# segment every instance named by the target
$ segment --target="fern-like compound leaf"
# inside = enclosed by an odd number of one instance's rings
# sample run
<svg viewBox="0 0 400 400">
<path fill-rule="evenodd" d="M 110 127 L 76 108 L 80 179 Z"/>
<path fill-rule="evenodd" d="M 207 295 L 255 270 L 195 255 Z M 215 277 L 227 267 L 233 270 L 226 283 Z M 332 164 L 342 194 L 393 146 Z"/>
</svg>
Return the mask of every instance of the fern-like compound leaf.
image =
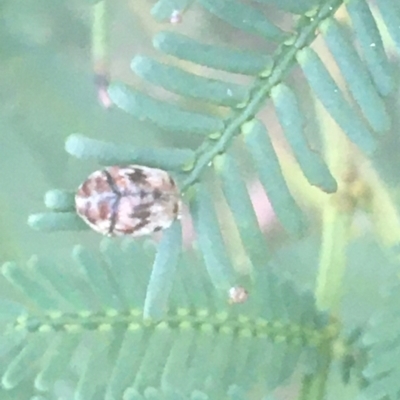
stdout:
<svg viewBox="0 0 400 400">
<path fill-rule="evenodd" d="M 46 286 L 37 278 L 52 266 L 39 259 L 28 262 L 37 266 L 33 269 L 28 265 L 32 282 L 19 278 L 9 279 L 13 286 L 26 295 L 26 307 L 14 307 L 14 314 L 10 312 L 0 336 L 1 376 L 4 388 L 16 388 L 29 382 L 51 400 L 54 386 L 61 380 L 68 380 L 75 399 L 93 399 L 100 393 L 108 400 L 120 399 L 132 395 L 142 396 L 153 395 L 160 399 L 215 398 L 234 398 L 251 390 L 262 382 L 265 393 L 283 383 L 301 362 L 311 363 L 310 358 L 318 360 L 319 347 L 331 340 L 326 319 L 317 311 L 311 295 L 298 292 L 292 283 L 278 278 L 271 271 L 257 270 L 256 288 L 249 288 L 250 296 L 247 302 L 242 304 L 230 304 L 213 290 L 201 264 L 193 262 L 193 256 L 182 259 L 172 284 L 172 293 L 162 322 L 153 322 L 143 318 L 146 288 L 143 282 L 148 281 L 151 271 L 146 264 L 154 251 L 153 247 L 135 245 L 134 241 L 122 241 L 119 253 L 111 246 L 118 246 L 107 238 L 102 245 L 100 254 L 95 254 L 81 247 L 74 248 L 73 263 L 58 269 L 68 282 L 75 281 L 74 297 L 82 300 L 67 301 L 66 287 L 49 277 Z M 5 275 L 23 276 L 25 267 L 7 264 L 2 270 Z M 114 290 L 122 283 L 123 274 L 136 298 L 126 302 L 127 291 Z M 45 289 L 49 306 L 42 305 L 43 294 L 31 294 L 33 286 L 39 293 Z M 125 270 L 118 267 L 122 253 L 126 257 Z M 171 229 L 172 237 L 179 232 L 179 224 Z M 185 276 L 191 276 L 198 286 L 194 285 Z M 110 275 L 111 267 L 119 272 Z M 85 281 L 89 273 L 91 282 Z M 103 274 L 96 278 L 92 274 Z"/>
</svg>

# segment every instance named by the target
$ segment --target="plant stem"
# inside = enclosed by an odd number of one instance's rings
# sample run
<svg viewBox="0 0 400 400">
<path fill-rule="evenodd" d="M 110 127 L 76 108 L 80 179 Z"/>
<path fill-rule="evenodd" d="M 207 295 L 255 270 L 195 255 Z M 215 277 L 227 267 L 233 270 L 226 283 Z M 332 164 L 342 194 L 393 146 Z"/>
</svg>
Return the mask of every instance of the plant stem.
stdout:
<svg viewBox="0 0 400 400">
<path fill-rule="evenodd" d="M 356 178 L 355 170 L 353 162 L 352 146 L 340 129 L 318 102 L 316 102 L 316 111 L 320 118 L 321 131 L 323 132 L 326 158 L 330 170 L 337 180 L 338 186 L 337 193 L 327 197 L 323 204 L 322 217 L 322 236 L 320 254 L 319 268 L 316 279 L 315 296 L 318 310 L 329 312 L 332 321 L 336 321 L 339 312 L 342 293 L 342 283 L 347 261 L 346 252 L 349 240 L 352 217 L 356 204 L 350 192 L 351 186 Z M 304 377 L 300 396 L 300 400 L 320 400 L 324 398 L 332 361 L 332 346 L 340 330 L 336 328 L 336 332 L 321 350 L 325 358 L 322 367 L 313 375 Z M 323 53 L 326 49 L 319 49 Z"/>
<path fill-rule="evenodd" d="M 109 14 L 107 0 L 99 0 L 93 7 L 92 16 L 92 54 L 93 66 L 96 74 L 101 75 L 108 75 L 109 59 Z"/>
</svg>

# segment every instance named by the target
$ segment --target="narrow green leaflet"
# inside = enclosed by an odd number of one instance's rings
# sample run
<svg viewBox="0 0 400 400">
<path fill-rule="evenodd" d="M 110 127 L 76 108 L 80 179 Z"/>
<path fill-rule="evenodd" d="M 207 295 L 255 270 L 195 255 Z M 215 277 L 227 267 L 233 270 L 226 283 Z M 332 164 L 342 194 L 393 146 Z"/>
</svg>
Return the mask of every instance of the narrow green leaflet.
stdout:
<svg viewBox="0 0 400 400">
<path fill-rule="evenodd" d="M 141 392 L 143 392 L 148 386 L 157 387 L 163 370 L 165 360 L 169 353 L 173 339 L 172 331 L 168 324 L 164 322 L 160 322 L 154 329 L 147 343 L 146 350 L 141 361 L 141 364 L 135 377 L 133 386 Z"/>
<path fill-rule="evenodd" d="M 146 351 L 145 330 L 143 327 L 138 324 L 133 323 L 128 325 L 123 338 L 109 381 L 108 380 L 105 396 L 105 400 L 113 400 L 121 398 L 124 391 L 134 380 L 139 367 L 141 358 Z"/>
<path fill-rule="evenodd" d="M 157 49 L 165 53 L 194 63 L 212 68 L 229 72 L 247 75 L 256 75 L 260 74 L 265 70 L 272 69 L 272 60 L 270 56 L 244 50 L 205 44 L 196 41 L 184 35 L 173 32 L 164 31 L 156 34 L 153 40 L 153 46 Z"/>
<path fill-rule="evenodd" d="M 56 211 L 62 212 L 73 211 L 75 210 L 75 206 L 74 197 L 75 193 L 63 190 L 56 189 L 46 192 L 44 200 L 45 206 L 51 210 Z"/>
<path fill-rule="evenodd" d="M 131 146 L 117 145 L 112 142 L 106 142 L 90 138 L 77 134 L 73 134 L 67 138 L 65 146 L 66 151 L 73 156 L 80 159 L 94 159 L 99 163 L 103 165 L 117 165 L 136 164 L 169 170 L 179 170 L 184 164 L 189 162 L 193 157 L 193 151 L 189 149 L 165 148 L 136 148 Z"/>
<path fill-rule="evenodd" d="M 326 192 L 331 193 L 337 191 L 337 184 L 330 172 L 327 166 L 319 154 L 311 150 L 305 136 L 304 130 L 305 122 L 295 94 L 289 87 L 284 84 L 280 84 L 271 89 L 271 97 L 274 103 L 280 123 L 281 123 L 284 133 L 305 176 L 311 184 L 320 188 Z"/>
<path fill-rule="evenodd" d="M 320 28 L 326 42 L 338 65 L 346 81 L 347 86 L 358 104 L 365 118 L 376 132 L 382 133 L 390 129 L 390 118 L 386 110 L 385 105 L 373 83 L 363 61 L 359 57 L 356 50 L 353 45 L 347 38 L 343 28 L 333 19 L 322 22 Z"/>
<path fill-rule="evenodd" d="M 346 7 L 351 19 L 352 26 L 366 63 L 366 65 L 379 92 L 382 96 L 386 96 L 392 92 L 395 86 L 392 74 L 392 68 L 386 54 L 378 28 L 369 6 L 365 0 L 351 0 L 346 3 Z M 398 7 L 397 14 L 400 19 L 400 7 Z M 395 0 L 393 3 L 395 6 Z"/>
<path fill-rule="evenodd" d="M 40 368 L 40 372 L 36 376 L 34 383 L 36 388 L 41 391 L 50 391 L 58 379 L 63 376 L 67 369 L 74 351 L 75 351 L 82 338 L 83 332 L 82 328 L 76 325 L 74 326 L 66 326 L 65 331 L 58 332 L 52 343 L 47 349 L 44 355 L 44 359 Z"/>
<path fill-rule="evenodd" d="M 109 325 L 100 325 L 97 329 L 97 331 L 90 332 L 90 341 L 89 347 L 91 350 L 87 359 L 84 365 L 83 371 L 79 375 L 78 381 L 74 395 L 74 400 L 81 400 L 92 399 L 95 394 L 100 388 L 103 389 L 105 380 L 108 378 L 109 368 L 108 355 L 112 341 L 114 337 L 114 329 Z"/>
<path fill-rule="evenodd" d="M 28 225 L 33 229 L 47 232 L 64 231 L 84 231 L 89 229 L 89 226 L 83 222 L 83 220 L 74 212 L 49 212 L 43 213 L 31 214 L 28 219 Z"/>
<path fill-rule="evenodd" d="M 383 20 L 387 27 L 388 31 L 396 45 L 399 52 L 400 52 L 400 32 L 398 27 L 400 26 L 400 5 L 396 1 L 390 0 L 377 0 L 376 4 L 382 16 Z"/>
<path fill-rule="evenodd" d="M 220 80 L 206 78 L 185 71 L 179 68 L 160 63 L 144 56 L 136 56 L 131 63 L 132 70 L 140 77 L 166 89 L 186 97 L 191 97 L 220 105 L 233 107 L 245 102 L 248 98 L 248 92 L 245 87 L 232 83 L 224 82 Z"/>
<path fill-rule="evenodd" d="M 258 266 L 265 263 L 269 257 L 267 244 L 264 235 L 260 229 L 254 209 L 245 183 L 242 177 L 241 172 L 232 156 L 228 154 L 224 154 L 216 157 L 214 160 L 214 167 L 220 177 L 222 188 L 227 202 L 232 212 L 244 246 L 248 255 L 254 266 Z"/>
<path fill-rule="evenodd" d="M 139 283 L 137 277 L 139 269 L 143 269 L 144 265 L 147 261 L 139 246 L 135 246 L 131 242 L 131 246 L 136 248 L 134 249 L 138 251 L 134 251 L 135 257 L 129 257 L 121 248 L 120 243 L 118 243 L 112 238 L 104 238 L 100 244 L 100 248 L 104 262 L 107 266 L 107 270 L 111 278 L 115 283 L 117 291 L 122 303 L 129 309 L 137 309 L 143 306 L 143 292 L 138 290 L 132 290 L 132 286 Z M 144 287 L 147 285 L 147 281 L 142 283 Z"/>
<path fill-rule="evenodd" d="M 54 337 L 55 333 L 51 327 L 47 326 L 42 326 L 38 333 L 32 336 L 30 339 L 14 358 L 6 368 L 1 378 L 2 385 L 7 389 L 15 388 L 19 383 L 31 374 L 36 365 L 35 365 L 40 359 L 43 353 L 51 341 Z"/>
<path fill-rule="evenodd" d="M 43 282 L 37 282 L 27 269 L 20 266 L 12 262 L 8 262 L 3 265 L 1 269 L 2 274 L 12 285 L 29 298 L 30 302 L 34 304 L 41 309 L 47 310 L 49 312 L 59 309 L 60 305 L 58 301 L 54 297 L 54 293 L 51 292 L 50 288 L 46 286 Z"/>
<path fill-rule="evenodd" d="M 268 195 L 268 197 L 279 220 L 287 231 L 293 234 L 299 235 L 305 230 L 305 219 L 301 210 L 294 200 L 287 186 L 281 171 L 279 163 L 266 129 L 262 123 L 256 120 L 254 120 L 243 125 L 242 130 L 244 137 L 245 144 L 254 162 L 256 171 L 261 182 Z"/>
<path fill-rule="evenodd" d="M 178 132 L 205 135 L 218 132 L 222 130 L 224 126 L 223 121 L 219 118 L 204 114 L 196 113 L 184 110 L 175 105 L 161 101 L 129 88 L 121 83 L 114 83 L 107 89 L 112 102 L 125 111 L 142 121 L 147 120 L 166 130 Z"/>
<path fill-rule="evenodd" d="M 144 306 L 144 318 L 158 320 L 164 316 L 167 310 L 168 298 L 172 288 L 179 257 L 182 250 L 182 236 L 181 225 L 179 221 L 175 221 L 172 226 L 163 233 L 163 237 L 158 247 L 147 290 Z"/>
<path fill-rule="evenodd" d="M 228 257 L 226 249 L 220 229 L 218 220 L 208 188 L 204 185 L 198 185 L 193 199 L 190 205 L 191 213 L 197 237 L 197 241 L 210 277 L 213 283 L 216 288 L 225 291 L 232 287 L 235 281 L 233 268 Z"/>
<path fill-rule="evenodd" d="M 87 278 L 88 283 L 92 288 L 97 297 L 99 302 L 104 309 L 105 310 L 121 309 L 122 305 L 118 295 L 115 292 L 109 282 L 109 279 L 106 273 L 104 266 L 98 258 L 92 253 L 82 246 L 78 245 L 73 248 L 72 257 L 81 268 L 82 271 Z"/>
<path fill-rule="evenodd" d="M 186 370 L 189 360 L 191 348 L 195 342 L 194 340 L 197 332 L 190 323 L 183 322 L 179 326 L 176 333 L 176 337 L 169 354 L 160 380 L 162 390 L 165 393 L 176 391 L 180 392 L 184 392 L 187 382 L 182 379 L 182 372 Z"/>
<path fill-rule="evenodd" d="M 214 14 L 221 19 L 235 27 L 243 31 L 271 40 L 280 41 L 286 38 L 287 34 L 271 22 L 258 10 L 248 5 L 235 0 L 198 0 L 200 4 L 210 12 Z"/>
<path fill-rule="evenodd" d="M 348 103 L 343 94 L 316 53 L 311 48 L 304 48 L 297 53 L 297 59 L 310 85 L 317 97 L 347 135 L 351 141 L 355 143 L 362 150 L 368 154 L 372 153 L 375 149 L 377 145 L 377 141 L 370 131 L 365 125 L 355 109 Z"/>
<path fill-rule="evenodd" d="M 274 5 L 278 8 L 287 11 L 297 14 L 303 14 L 308 11 L 317 6 L 320 0 L 255 0 L 256 2 L 269 5 L 270 4 Z"/>
</svg>

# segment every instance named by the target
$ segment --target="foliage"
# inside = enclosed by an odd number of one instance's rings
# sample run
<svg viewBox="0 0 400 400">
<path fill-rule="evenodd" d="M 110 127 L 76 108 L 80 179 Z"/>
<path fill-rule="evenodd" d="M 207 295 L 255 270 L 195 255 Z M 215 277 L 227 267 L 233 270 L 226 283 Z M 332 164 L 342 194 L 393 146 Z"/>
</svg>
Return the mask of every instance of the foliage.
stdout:
<svg viewBox="0 0 400 400">
<path fill-rule="evenodd" d="M 159 0 L 150 12 L 159 23 L 170 20 L 174 29 L 155 30 L 152 55 L 137 54 L 129 65 L 138 79 L 134 86 L 113 78 L 110 37 L 113 15 L 111 1 L 89 1 L 84 7 L 92 12 L 91 37 L 92 62 L 100 101 L 115 112 L 111 126 L 122 126 L 132 120 L 148 128 L 150 133 L 131 138 L 128 145 L 106 134 L 104 140 L 86 120 L 91 114 L 82 112 L 76 131 L 91 131 L 94 138 L 71 132 L 65 142 L 65 151 L 82 162 L 94 160 L 101 165 L 143 164 L 168 170 L 177 180 L 196 234 L 196 242 L 187 244 L 178 220 L 158 240 L 101 240 L 99 251 L 85 242 L 87 227 L 74 212 L 74 191 L 54 189 L 45 193 L 46 212 L 29 216 L 28 224 L 35 229 L 48 232 L 73 231 L 81 244 L 73 247 L 71 264 L 67 256 L 32 257 L 27 263 L 6 262 L 1 273 L 14 289 L 0 301 L 2 335 L 0 339 L 2 395 L 35 399 L 262 399 L 299 376 L 299 399 L 322 399 L 329 392 L 329 374 L 339 362 L 344 385 L 355 385 L 359 399 L 398 399 L 400 390 L 399 384 L 396 285 L 388 303 L 362 320 L 351 323 L 341 307 L 348 257 L 360 213 L 370 222 L 384 262 L 397 268 L 398 256 L 392 248 L 399 243 L 400 227 L 395 191 L 381 177 L 379 153 L 398 124 L 391 102 L 395 95 L 400 39 L 400 5 L 390 0 L 322 0 L 253 0 Z M 292 247 L 318 230 L 317 259 L 309 264 L 318 265 L 315 291 L 304 288 L 300 279 L 289 278 L 283 271 L 272 238 L 259 223 L 248 181 L 259 180 L 289 243 L 282 251 L 293 255 Z M 4 33 L 26 51 L 31 45 L 23 32 L 13 29 L 13 6 L 6 2 L 3 7 Z M 229 45 L 212 32 L 201 38 L 207 24 L 214 24 L 239 40 Z M 200 38 L 195 29 L 186 33 L 176 21 L 203 15 Z M 55 183 L 62 175 L 51 167 L 59 161 L 56 156 L 43 157 L 43 169 Z M 247 289 L 250 297 L 239 305 L 229 296 L 233 288 Z M 269 99 L 279 124 L 270 122 Z M 44 153 L 28 140 L 31 152 Z M 86 177 L 77 166 L 78 184 Z M 43 120 L 55 118 L 45 112 Z M 68 119 L 64 103 L 61 113 Z"/>
</svg>

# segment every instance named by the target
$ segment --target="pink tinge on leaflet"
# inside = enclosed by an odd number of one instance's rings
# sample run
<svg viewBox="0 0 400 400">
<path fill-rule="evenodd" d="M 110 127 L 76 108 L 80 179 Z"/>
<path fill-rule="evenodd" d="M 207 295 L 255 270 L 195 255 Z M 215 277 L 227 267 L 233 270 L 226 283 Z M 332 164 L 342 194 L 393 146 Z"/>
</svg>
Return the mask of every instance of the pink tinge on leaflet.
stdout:
<svg viewBox="0 0 400 400">
<path fill-rule="evenodd" d="M 171 15 L 170 18 L 170 23 L 173 24 L 178 24 L 182 22 L 182 16 L 181 11 L 177 10 L 174 10 Z"/>
<path fill-rule="evenodd" d="M 106 88 L 104 87 L 99 87 L 97 91 L 97 96 L 99 103 L 106 109 L 110 109 L 108 108 L 112 107 L 113 103 L 109 96 Z"/>
<path fill-rule="evenodd" d="M 253 207 L 260 227 L 263 231 L 267 231 L 271 229 L 273 224 L 276 222 L 276 216 L 273 209 L 268 197 L 263 187 L 259 181 L 255 181 L 248 185 L 248 189 Z"/>
</svg>

